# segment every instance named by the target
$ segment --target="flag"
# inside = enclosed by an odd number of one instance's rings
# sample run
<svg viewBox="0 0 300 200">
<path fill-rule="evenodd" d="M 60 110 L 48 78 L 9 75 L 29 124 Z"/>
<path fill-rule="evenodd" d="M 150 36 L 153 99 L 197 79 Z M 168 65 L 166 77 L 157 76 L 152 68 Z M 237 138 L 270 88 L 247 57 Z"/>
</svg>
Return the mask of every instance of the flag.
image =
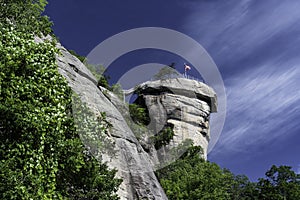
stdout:
<svg viewBox="0 0 300 200">
<path fill-rule="evenodd" d="M 185 64 L 184 65 L 185 67 L 185 71 L 191 70 L 191 67 Z"/>
</svg>

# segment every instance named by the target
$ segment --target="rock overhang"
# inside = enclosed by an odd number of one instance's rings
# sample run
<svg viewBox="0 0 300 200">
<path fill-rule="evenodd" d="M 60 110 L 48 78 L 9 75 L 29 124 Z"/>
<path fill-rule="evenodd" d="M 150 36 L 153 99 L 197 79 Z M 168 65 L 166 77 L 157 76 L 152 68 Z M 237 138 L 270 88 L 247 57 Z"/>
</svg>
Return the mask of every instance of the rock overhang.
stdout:
<svg viewBox="0 0 300 200">
<path fill-rule="evenodd" d="M 191 98 L 194 98 L 207 102 L 210 107 L 210 111 L 213 112 L 217 112 L 217 106 L 218 108 L 217 100 L 217 96 L 214 90 L 209 86 L 204 83 L 198 81 L 185 78 L 175 78 L 173 79 L 167 79 L 152 81 L 148 81 L 136 86 L 135 91 L 136 93 L 143 94 L 154 94 L 169 93 L 183 96 Z"/>
</svg>

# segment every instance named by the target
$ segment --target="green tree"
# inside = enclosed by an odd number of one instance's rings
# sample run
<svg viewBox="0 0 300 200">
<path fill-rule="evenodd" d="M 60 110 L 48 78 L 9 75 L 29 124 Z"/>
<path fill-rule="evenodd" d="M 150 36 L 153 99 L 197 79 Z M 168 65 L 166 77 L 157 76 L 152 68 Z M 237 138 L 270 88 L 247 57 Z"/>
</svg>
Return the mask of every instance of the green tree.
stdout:
<svg viewBox="0 0 300 200">
<path fill-rule="evenodd" d="M 116 171 L 108 169 L 106 165 L 100 163 L 87 152 L 80 139 L 72 115 L 71 99 L 72 92 L 66 81 L 58 72 L 56 61 L 56 55 L 58 51 L 53 43 L 47 41 L 38 44 L 33 40 L 35 33 L 24 32 L 22 21 L 19 28 L 17 17 L 8 16 L 7 19 L 15 19 L 16 23 L 9 26 L 0 22 L 0 142 L 0 199 L 118 199 L 115 193 L 121 181 L 114 178 Z M 99 128 L 99 134 L 104 134 L 105 129 Z M 1 9 L 7 9 L 2 7 L 4 2 L 1 0 Z M 24 5 L 29 2 L 24 1 Z"/>
<path fill-rule="evenodd" d="M 71 54 L 78 58 L 81 62 L 84 62 L 86 58 L 87 57 L 82 56 L 78 54 L 73 50 L 68 50 Z"/>
<path fill-rule="evenodd" d="M 119 99 L 123 100 L 124 96 L 122 87 L 120 83 L 116 83 L 112 85 L 110 89 L 110 91 L 112 91 Z"/>
<path fill-rule="evenodd" d="M 214 199 L 229 199 L 230 195 L 229 191 L 233 182 L 233 176 L 229 171 L 223 170 L 217 165 L 203 160 L 200 155 L 201 150 L 198 149 L 201 147 L 191 147 L 182 157 L 170 165 L 156 172 L 157 176 L 169 199 L 176 200 L 186 200 L 205 199 L 209 200 Z"/>
<path fill-rule="evenodd" d="M 175 63 L 173 63 L 169 66 L 166 66 L 160 69 L 160 71 L 156 74 L 154 75 L 154 79 L 157 80 L 162 80 L 171 78 L 176 77 L 178 77 L 179 74 L 175 68 Z"/>
<path fill-rule="evenodd" d="M 234 181 L 232 185 L 232 187 L 230 191 L 230 199 L 235 200 L 258 200 L 258 191 L 256 188 L 257 184 L 250 181 L 247 176 L 243 175 L 238 175 L 234 177 Z"/>
<path fill-rule="evenodd" d="M 108 80 L 111 78 L 108 76 L 103 74 L 99 76 L 98 85 L 99 86 L 103 87 L 109 90 L 111 90 L 111 86 L 109 85 Z"/>
<path fill-rule="evenodd" d="M 42 16 L 41 14 L 44 10 L 44 9 L 47 4 L 47 0 L 0 0 L 0 21 L 2 24 L 2 26 L 10 27 L 14 27 L 14 28 L 24 32 L 47 35 L 48 34 L 53 32 L 51 28 L 52 24 L 47 16 Z"/>
<path fill-rule="evenodd" d="M 95 77 L 98 80 L 97 85 L 105 88 L 111 91 L 115 94 L 121 99 L 123 99 L 123 91 L 121 85 L 118 83 L 111 85 L 109 84 L 110 76 L 105 74 L 105 70 L 104 66 L 100 65 L 96 65 L 90 64 L 87 62 L 86 57 L 82 56 L 78 54 L 73 50 L 68 50 L 71 54 L 78 58 L 81 62 L 85 64 L 85 65 Z"/>
<path fill-rule="evenodd" d="M 173 138 L 174 136 L 173 125 L 169 124 L 167 126 L 163 128 L 160 132 L 153 136 L 152 138 L 154 145 L 154 146 L 157 150 L 164 146 L 168 145 Z"/>
<path fill-rule="evenodd" d="M 144 125 L 148 124 L 150 120 L 148 115 L 146 109 L 137 104 L 129 104 L 129 110 L 131 119 L 136 123 L 140 125 Z"/>
<path fill-rule="evenodd" d="M 286 200 L 284 199 L 291 200 L 296 200 L 300 199 L 300 175 L 295 173 L 296 172 L 292 171 L 290 166 L 280 166 L 278 167 L 274 165 L 266 172 L 266 178 L 261 178 L 259 179 L 257 187 L 259 191 L 259 199 L 266 199 L 270 200 L 274 199 L 279 200 Z"/>
</svg>

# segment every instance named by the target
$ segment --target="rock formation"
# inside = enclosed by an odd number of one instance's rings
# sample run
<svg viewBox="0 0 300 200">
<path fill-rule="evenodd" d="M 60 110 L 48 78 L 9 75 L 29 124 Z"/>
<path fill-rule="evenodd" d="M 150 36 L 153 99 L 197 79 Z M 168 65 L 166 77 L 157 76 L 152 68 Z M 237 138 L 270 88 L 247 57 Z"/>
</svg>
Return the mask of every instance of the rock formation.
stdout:
<svg viewBox="0 0 300 200">
<path fill-rule="evenodd" d="M 66 49 L 61 46 L 58 46 L 62 53 L 62 55 L 58 56 L 57 61 L 59 67 L 59 71 L 67 80 L 73 91 L 83 97 L 81 101 L 85 101 L 96 114 L 100 112 L 106 112 L 108 121 L 114 125 L 110 133 L 110 134 L 116 145 L 115 149 L 117 152 L 116 158 L 113 158 L 109 164 L 113 168 L 115 168 L 119 171 L 117 175 L 123 179 L 123 181 L 118 192 L 121 199 L 126 199 L 130 200 L 135 199 L 167 199 L 164 192 L 159 183 L 151 167 L 151 162 L 147 153 L 145 153 L 124 119 L 118 110 L 100 90 L 96 85 L 97 81 L 85 66 L 75 57 L 70 54 Z"/>
<path fill-rule="evenodd" d="M 125 118 L 129 114 L 127 108 L 122 100 L 118 99 L 116 95 L 108 91 L 102 92 L 105 89 L 97 87 L 97 81 L 88 69 L 75 57 L 68 52 L 65 48 L 58 44 L 62 54 L 57 56 L 57 62 L 59 67 L 59 71 L 67 80 L 73 91 L 81 96 L 81 100 L 87 103 L 90 109 L 96 114 L 102 112 L 106 112 L 107 120 L 114 126 L 109 132 L 109 136 L 115 143 L 116 156 L 111 158 L 106 158 L 110 167 L 118 169 L 117 176 L 121 177 L 123 181 L 118 192 L 121 199 L 156 199 L 163 200 L 167 198 L 154 173 L 155 155 L 147 153 L 132 131 L 127 124 Z M 194 81 L 183 79 L 173 79 L 175 80 L 148 82 L 138 86 L 139 100 L 144 102 L 151 117 L 151 121 L 158 130 L 165 123 L 170 123 L 174 125 L 175 136 L 169 145 L 175 146 L 182 142 L 184 139 L 189 138 L 193 140 L 195 145 L 201 145 L 206 151 L 209 138 L 209 129 L 208 122 L 210 112 L 216 111 L 216 100 L 215 93 L 205 84 Z"/>
<path fill-rule="evenodd" d="M 211 112 L 217 112 L 217 100 L 215 92 L 210 87 L 203 83 L 193 80 L 182 78 L 177 78 L 175 79 L 170 79 L 146 82 L 136 87 L 136 91 L 139 95 L 136 103 L 144 105 L 148 111 L 151 119 L 149 126 L 148 124 L 149 129 L 153 129 L 155 134 L 156 134 L 167 125 L 172 127 L 174 131 L 174 136 L 167 147 L 169 149 L 175 148 L 185 140 L 188 139 L 192 140 L 194 145 L 201 146 L 204 152 L 204 158 L 206 158 L 209 139 L 210 136 L 209 131 L 209 117 Z M 154 165 L 160 164 L 158 156 L 162 157 L 161 152 L 156 152 L 151 154 Z M 166 151 L 165 147 L 159 151 Z M 161 155 L 156 155 L 158 153 Z"/>
</svg>

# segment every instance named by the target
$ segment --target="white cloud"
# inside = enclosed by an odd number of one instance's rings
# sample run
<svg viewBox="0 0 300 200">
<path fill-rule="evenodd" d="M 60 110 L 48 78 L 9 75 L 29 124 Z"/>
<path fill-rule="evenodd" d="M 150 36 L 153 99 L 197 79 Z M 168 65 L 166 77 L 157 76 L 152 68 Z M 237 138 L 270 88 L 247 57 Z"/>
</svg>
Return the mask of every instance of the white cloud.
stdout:
<svg viewBox="0 0 300 200">
<path fill-rule="evenodd" d="M 224 82 L 229 83 L 227 88 L 228 100 L 227 98 L 228 106 L 227 112 L 228 114 L 223 137 L 220 143 L 222 145 L 237 151 L 244 149 L 243 147 L 260 143 L 266 143 L 283 135 L 291 133 L 294 126 L 298 126 L 297 122 L 294 118 L 299 115 L 300 105 L 300 89 L 299 84 L 300 70 L 299 66 L 293 66 L 286 70 L 278 71 L 268 71 L 268 66 L 262 66 L 262 67 L 252 72 L 246 72 L 238 77 L 230 79 Z"/>
<path fill-rule="evenodd" d="M 259 1 L 259 3 L 255 3 L 252 1 L 228 1 L 227 3 L 213 2 L 209 2 L 203 3 L 195 2 L 189 5 L 191 12 L 187 15 L 186 22 L 183 28 L 199 41 L 208 49 L 213 49 L 214 53 L 222 54 L 227 53 L 225 60 L 237 59 L 237 57 L 246 56 L 253 51 L 259 46 L 267 42 L 279 33 L 286 30 L 292 31 L 294 29 L 299 27 L 294 25 L 300 20 L 300 15 L 299 11 L 300 7 L 300 2 L 296 1 L 292 1 L 288 3 L 284 2 L 269 2 Z"/>
<path fill-rule="evenodd" d="M 198 41 L 213 54 L 213 58 L 218 61 L 220 69 L 228 73 L 225 82 L 227 94 L 227 116 L 224 129 L 219 142 L 218 149 L 214 149 L 215 153 L 219 151 L 225 154 L 231 151 L 244 151 L 251 147 L 255 148 L 259 144 L 267 144 L 272 141 L 288 134 L 296 134 L 292 131 L 299 127 L 298 120 L 300 116 L 300 59 L 296 54 L 300 49 L 299 26 L 295 26 L 300 19 L 300 2 L 294 1 L 290 3 L 283 2 L 258 1 L 228 1 L 224 3 L 207 1 L 203 2 L 195 1 L 191 4 L 187 3 L 191 10 L 187 16 L 184 28 L 190 35 Z M 228 70 L 232 70 L 232 75 Z"/>
</svg>

